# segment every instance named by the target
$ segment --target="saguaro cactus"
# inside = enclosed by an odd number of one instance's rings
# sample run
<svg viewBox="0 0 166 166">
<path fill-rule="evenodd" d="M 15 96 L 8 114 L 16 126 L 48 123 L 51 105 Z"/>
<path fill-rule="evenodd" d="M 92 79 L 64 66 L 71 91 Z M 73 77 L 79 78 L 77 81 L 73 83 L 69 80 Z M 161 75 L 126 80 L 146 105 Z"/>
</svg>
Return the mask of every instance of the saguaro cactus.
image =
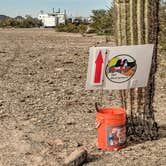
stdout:
<svg viewBox="0 0 166 166">
<path fill-rule="evenodd" d="M 116 19 L 117 24 L 116 30 L 117 28 L 117 45 L 125 45 L 142 44 L 151 43 L 155 44 L 154 55 L 153 54 L 152 66 L 148 85 L 146 88 L 142 88 L 127 90 L 121 90 L 122 107 L 127 110 L 128 120 L 128 135 L 133 135 L 138 136 L 144 139 L 156 139 L 158 135 L 157 132 L 157 124 L 155 121 L 154 115 L 153 102 L 155 87 L 155 74 L 157 67 L 157 55 L 158 33 L 158 20 L 159 4 L 159 0 L 115 0 L 115 6 L 117 14 L 116 13 L 117 18 Z"/>
</svg>

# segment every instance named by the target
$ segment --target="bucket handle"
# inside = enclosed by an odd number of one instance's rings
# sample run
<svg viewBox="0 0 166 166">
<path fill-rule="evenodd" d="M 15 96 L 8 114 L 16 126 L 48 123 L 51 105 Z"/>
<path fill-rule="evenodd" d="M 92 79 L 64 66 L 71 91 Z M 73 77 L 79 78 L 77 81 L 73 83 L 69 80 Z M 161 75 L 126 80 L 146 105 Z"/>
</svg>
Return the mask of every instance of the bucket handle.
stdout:
<svg viewBox="0 0 166 166">
<path fill-rule="evenodd" d="M 100 127 L 101 123 L 96 123 L 96 128 L 98 129 Z"/>
<path fill-rule="evenodd" d="M 95 107 L 97 112 L 100 112 L 100 110 L 98 106 L 100 104 L 97 102 L 95 102 Z"/>
<path fill-rule="evenodd" d="M 102 118 L 100 119 L 98 119 L 96 123 L 96 128 L 98 129 L 104 121 L 104 119 Z"/>
<path fill-rule="evenodd" d="M 98 129 L 104 121 L 104 118 L 98 118 L 96 124 L 96 128 Z M 95 102 L 95 107 L 97 112 L 100 112 L 100 110 L 98 106 L 99 105 L 101 104 L 97 102 Z"/>
</svg>

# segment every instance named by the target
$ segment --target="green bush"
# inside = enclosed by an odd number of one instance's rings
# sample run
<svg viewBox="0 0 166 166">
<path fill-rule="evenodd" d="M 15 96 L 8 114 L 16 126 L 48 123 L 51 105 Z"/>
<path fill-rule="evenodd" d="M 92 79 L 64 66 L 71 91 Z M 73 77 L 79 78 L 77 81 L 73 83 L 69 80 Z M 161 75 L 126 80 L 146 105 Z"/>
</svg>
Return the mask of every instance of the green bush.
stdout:
<svg viewBox="0 0 166 166">
<path fill-rule="evenodd" d="M 113 24 L 112 9 L 107 10 L 101 9 L 97 10 L 92 10 L 92 17 L 91 15 L 92 22 L 90 26 L 96 33 L 101 34 L 112 34 Z"/>
<path fill-rule="evenodd" d="M 82 24 L 81 23 L 78 27 L 80 33 L 83 34 L 87 31 L 87 25 Z"/>
<path fill-rule="evenodd" d="M 0 22 L 0 27 L 8 27 L 23 28 L 28 28 L 37 27 L 41 26 L 41 22 L 37 19 L 30 17 L 25 18 L 27 19 L 19 19 L 11 18 L 7 18 L 1 21 Z"/>
<path fill-rule="evenodd" d="M 56 27 L 56 29 L 58 32 L 62 32 L 77 33 L 85 33 L 87 29 L 87 25 L 81 24 L 77 25 L 70 23 L 69 23 L 65 25 L 60 25 Z"/>
<path fill-rule="evenodd" d="M 110 10 L 99 9 L 101 10 L 93 10 L 92 13 L 91 20 L 92 20 L 90 24 L 85 22 L 85 23 L 80 21 L 78 17 L 78 24 L 69 22 L 68 21 L 67 25 L 60 25 L 57 27 L 56 28 L 57 31 L 62 32 L 66 32 L 79 33 L 83 34 L 84 33 L 89 33 L 106 34 L 112 34 L 113 32 L 113 21 L 112 12 L 112 8 L 108 9 Z"/>
</svg>

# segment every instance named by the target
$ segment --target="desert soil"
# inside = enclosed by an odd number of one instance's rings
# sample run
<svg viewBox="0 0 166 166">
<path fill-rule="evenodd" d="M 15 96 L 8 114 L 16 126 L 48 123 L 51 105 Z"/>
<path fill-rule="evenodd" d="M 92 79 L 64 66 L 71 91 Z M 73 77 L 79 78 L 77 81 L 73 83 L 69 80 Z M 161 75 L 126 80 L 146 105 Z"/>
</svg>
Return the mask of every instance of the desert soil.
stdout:
<svg viewBox="0 0 166 166">
<path fill-rule="evenodd" d="M 5 166 L 59 166 L 63 165 L 64 158 L 79 146 L 84 145 L 89 151 L 88 161 L 83 165 L 88 166 L 120 166 L 124 165 L 131 166 L 135 165 L 154 166 L 166 165 L 166 100 L 165 96 L 166 92 L 166 77 L 165 73 L 166 65 L 166 59 L 165 55 L 160 55 L 158 72 L 156 76 L 155 112 L 156 120 L 160 127 L 159 133 L 160 135 L 159 140 L 143 142 L 138 144 L 131 144 L 121 151 L 107 152 L 98 149 L 96 145 L 95 111 L 94 102 L 103 100 L 103 105 L 107 105 L 120 106 L 118 95 L 118 91 L 114 91 L 110 96 L 108 92 L 104 92 L 104 98 L 99 91 L 85 91 L 85 87 L 88 58 L 88 51 L 89 47 L 98 45 L 105 46 L 105 38 L 97 36 L 82 36 L 78 34 L 57 33 L 53 30 L 45 29 L 0 29 L 0 123 L 0 165 Z M 112 41 L 106 45 L 113 46 L 115 42 Z"/>
</svg>

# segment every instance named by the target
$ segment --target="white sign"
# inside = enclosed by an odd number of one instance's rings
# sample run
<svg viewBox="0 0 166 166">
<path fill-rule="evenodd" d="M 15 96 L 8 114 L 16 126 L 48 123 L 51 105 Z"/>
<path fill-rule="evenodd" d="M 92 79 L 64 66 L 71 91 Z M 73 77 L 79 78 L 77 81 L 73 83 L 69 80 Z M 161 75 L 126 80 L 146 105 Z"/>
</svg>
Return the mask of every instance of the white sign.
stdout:
<svg viewBox="0 0 166 166">
<path fill-rule="evenodd" d="M 154 45 L 150 44 L 149 44 L 144 45 L 125 46 L 113 47 L 91 47 L 90 50 L 88 69 L 86 88 L 87 90 L 102 89 L 109 89 L 107 90 L 116 89 L 127 89 L 139 87 L 146 87 L 147 85 L 151 67 L 153 51 Z"/>
</svg>

